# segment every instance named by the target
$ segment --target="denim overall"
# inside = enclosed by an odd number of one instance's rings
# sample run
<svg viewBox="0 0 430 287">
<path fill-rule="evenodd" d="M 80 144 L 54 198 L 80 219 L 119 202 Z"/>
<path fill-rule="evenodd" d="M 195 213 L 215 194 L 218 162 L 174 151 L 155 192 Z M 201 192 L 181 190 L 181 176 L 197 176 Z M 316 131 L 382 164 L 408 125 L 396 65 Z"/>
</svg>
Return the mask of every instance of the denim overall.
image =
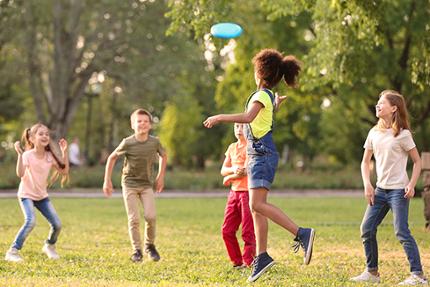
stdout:
<svg viewBox="0 0 430 287">
<path fill-rule="evenodd" d="M 264 135 L 263 137 L 259 138 L 254 137 L 250 124 L 245 125 L 244 130 L 245 136 L 247 140 L 247 148 L 248 164 L 247 168 L 248 176 L 248 189 L 265 188 L 269 190 L 274 179 L 279 157 L 272 135 L 273 125 L 273 118 L 272 123 L 271 130 Z M 270 97 L 272 104 L 274 105 L 275 98 L 271 91 L 267 89 L 263 89 L 262 91 L 266 92 Z M 252 93 L 248 99 L 246 105 L 246 109 L 252 96 L 257 92 Z"/>
</svg>

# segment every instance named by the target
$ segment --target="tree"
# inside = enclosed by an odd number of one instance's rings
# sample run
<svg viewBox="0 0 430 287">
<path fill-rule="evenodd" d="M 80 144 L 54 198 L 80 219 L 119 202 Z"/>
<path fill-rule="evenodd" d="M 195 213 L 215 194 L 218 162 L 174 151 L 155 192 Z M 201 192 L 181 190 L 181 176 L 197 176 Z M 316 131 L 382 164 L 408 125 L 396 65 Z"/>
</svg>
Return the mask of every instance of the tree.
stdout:
<svg viewBox="0 0 430 287">
<path fill-rule="evenodd" d="M 46 0 L 32 1 L 6 1 L 8 10 L 2 11 L 2 15 L 13 15 L 21 17 L 8 17 L 9 21 L 17 24 L 13 35 L 6 29 L 0 36 L 7 35 L 0 39 L 0 43 L 13 41 L 14 45 L 24 56 L 23 62 L 28 74 L 29 86 L 38 120 L 46 123 L 54 132 L 55 137 L 63 136 L 67 133 L 81 101 L 85 97 L 89 81 L 95 82 L 100 78 L 100 74 L 117 79 L 133 92 L 140 91 L 132 98 L 152 102 L 156 99 L 161 103 L 177 85 L 169 79 L 175 72 L 184 67 L 182 63 L 173 59 L 188 52 L 184 39 L 180 40 L 176 37 L 165 38 L 164 33 L 168 25 L 167 21 L 163 16 L 166 7 L 163 1 L 145 3 L 141 1 L 83 1 L 61 0 L 56 1 Z M 165 73 L 153 78 L 154 74 L 161 71 Z"/>
<path fill-rule="evenodd" d="M 241 38 L 238 42 L 237 50 L 239 55 L 252 53 L 254 48 L 264 39 L 271 47 L 290 50 L 285 44 L 292 44 L 295 48 L 304 52 L 302 59 L 305 64 L 299 96 L 290 109 L 296 110 L 299 114 L 287 112 L 292 116 L 293 135 L 297 136 L 292 142 L 305 147 L 304 153 L 308 149 L 322 150 L 323 146 L 329 146 L 326 151 L 337 156 L 342 161 L 359 160 L 355 152 L 361 147 L 369 127 L 375 123 L 374 112 L 374 105 L 380 92 L 388 88 L 395 89 L 404 94 L 412 115 L 413 126 L 417 127 L 416 139 L 419 146 L 425 147 L 430 145 L 426 129 L 429 120 L 430 110 L 429 86 L 430 80 L 429 58 L 430 44 L 430 34 L 428 28 L 430 24 L 430 2 L 413 0 L 379 1 L 307 0 L 267 0 L 245 4 L 240 1 L 225 2 L 221 1 L 216 4 L 205 6 L 205 1 L 171 1 L 171 11 L 169 15 L 174 18 L 171 29 L 181 31 L 193 31 L 197 37 L 201 37 L 204 31 L 208 31 L 209 25 L 227 14 L 233 20 L 245 25 L 245 32 L 252 34 L 252 39 Z M 235 81 L 240 77 L 230 74 L 228 68 L 225 80 L 220 86 L 226 86 L 229 81 L 240 87 Z M 293 29 L 286 29 L 286 23 L 295 22 Z M 299 116 L 302 107 L 308 109 L 304 116 Z M 324 101 L 329 104 L 323 109 L 318 108 Z M 235 8 L 236 5 L 245 7 L 244 12 Z M 192 22 L 186 22 L 193 13 L 195 18 Z M 258 21 L 260 17 L 267 19 L 266 24 Z M 250 13 L 250 6 L 259 12 Z M 235 67 L 235 71 L 244 71 L 244 68 Z M 308 145 L 300 145 L 302 138 Z M 239 22 L 243 18 L 250 22 Z M 339 112 L 340 116 L 332 116 Z M 285 137 L 282 142 L 289 141 Z"/>
<path fill-rule="evenodd" d="M 225 68 L 222 80 L 218 83 L 215 98 L 217 105 L 217 111 L 234 113 L 243 111 L 246 99 L 252 91 L 256 89 L 251 59 L 260 49 L 268 47 L 275 48 L 303 59 L 309 48 L 307 43 L 302 40 L 302 36 L 310 24 L 311 18 L 305 13 L 295 16 L 289 16 L 269 22 L 266 13 L 260 3 L 247 1 L 219 2 L 208 7 L 202 7 L 205 3 L 201 1 L 183 1 L 173 3 L 172 11 L 169 15 L 173 18 L 172 31 L 184 31 L 188 28 L 193 30 L 197 38 L 202 37 L 205 31 L 209 31 L 210 24 L 223 20 L 218 19 L 224 17 L 240 24 L 245 28 L 245 33 L 235 40 L 234 57 L 234 62 L 230 62 Z M 313 158 L 319 150 L 319 143 L 317 139 L 319 134 L 318 125 L 320 114 L 320 106 L 322 98 L 316 93 L 309 94 L 304 88 L 297 90 L 286 89 L 281 83 L 276 89 L 281 93 L 286 93 L 290 96 L 286 107 L 282 108 L 277 115 L 275 140 L 280 148 L 286 147 L 299 152 L 309 159 Z M 197 18 L 187 24 L 187 14 L 191 11 L 201 11 Z M 214 39 L 214 43 L 219 47 L 227 43 Z M 228 133 L 224 142 L 232 140 L 232 135 Z M 307 82 L 306 76 L 301 82 L 300 86 L 305 86 Z M 210 12 L 212 8 L 217 9 L 215 13 Z"/>
<path fill-rule="evenodd" d="M 357 130 L 366 130 L 375 123 L 374 108 L 378 94 L 385 89 L 395 89 L 402 93 L 406 98 L 412 118 L 412 125 L 417 128 L 418 134 L 416 138 L 420 146 L 427 147 L 430 143 L 425 135 L 430 113 L 430 101 L 429 94 L 430 74 L 429 64 L 430 38 L 429 28 L 430 22 L 430 3 L 426 1 L 407 0 L 387 1 L 331 1 L 329 6 L 326 1 L 313 1 L 306 5 L 302 3 L 286 0 L 265 1 L 264 5 L 272 18 L 276 19 L 285 15 L 289 15 L 298 9 L 311 14 L 313 22 L 309 29 L 314 35 L 315 39 L 306 61 L 312 68 L 307 72 L 317 80 L 323 70 L 323 79 L 316 81 L 330 86 L 333 101 L 340 101 L 344 111 L 355 111 L 351 116 L 357 117 L 362 121 L 355 124 Z M 361 145 L 365 134 L 348 138 L 357 145 Z M 337 138 L 346 136 L 339 128 Z M 346 119 L 339 119 L 338 125 L 342 125 Z M 363 113 L 358 109 L 363 109 L 368 113 Z M 295 5 L 296 9 L 292 9 L 290 5 Z M 347 145 L 339 148 L 347 149 Z"/>
</svg>

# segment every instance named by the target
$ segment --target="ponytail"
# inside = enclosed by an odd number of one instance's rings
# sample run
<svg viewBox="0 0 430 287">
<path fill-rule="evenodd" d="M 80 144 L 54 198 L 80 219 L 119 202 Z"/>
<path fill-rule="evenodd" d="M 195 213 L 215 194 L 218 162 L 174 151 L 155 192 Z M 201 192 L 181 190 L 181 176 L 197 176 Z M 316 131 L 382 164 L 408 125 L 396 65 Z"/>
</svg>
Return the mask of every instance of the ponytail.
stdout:
<svg viewBox="0 0 430 287">
<path fill-rule="evenodd" d="M 260 81 L 260 88 L 268 88 L 270 89 L 277 85 L 283 77 L 285 82 L 288 86 L 296 87 L 297 83 L 297 79 L 299 74 L 301 70 L 301 65 L 300 61 L 293 56 L 289 55 L 284 57 L 280 52 L 274 49 L 264 49 L 255 55 L 253 59 L 254 69 L 257 76 Z"/>
<path fill-rule="evenodd" d="M 52 156 L 56 162 L 58 166 L 62 169 L 64 169 L 66 166 L 57 156 L 55 152 L 53 152 L 53 145 L 51 142 L 46 146 L 45 150 L 51 153 Z M 52 174 L 49 180 L 48 185 L 48 186 L 52 186 L 57 180 L 59 178 L 60 174 L 56 169 Z M 68 173 L 66 174 L 61 175 L 61 182 L 60 180 L 61 187 L 68 183 L 69 179 L 69 175 Z"/>
<path fill-rule="evenodd" d="M 282 70 L 284 80 L 287 85 L 291 87 L 296 87 L 297 85 L 297 79 L 299 74 L 301 70 L 301 65 L 300 61 L 295 58 L 294 56 L 290 55 L 283 57 L 281 68 L 281 72 Z"/>
<path fill-rule="evenodd" d="M 21 143 L 24 147 L 24 151 L 31 149 L 35 146 L 34 145 L 30 140 L 31 129 L 30 128 L 26 128 L 23 132 L 21 138 Z"/>
</svg>

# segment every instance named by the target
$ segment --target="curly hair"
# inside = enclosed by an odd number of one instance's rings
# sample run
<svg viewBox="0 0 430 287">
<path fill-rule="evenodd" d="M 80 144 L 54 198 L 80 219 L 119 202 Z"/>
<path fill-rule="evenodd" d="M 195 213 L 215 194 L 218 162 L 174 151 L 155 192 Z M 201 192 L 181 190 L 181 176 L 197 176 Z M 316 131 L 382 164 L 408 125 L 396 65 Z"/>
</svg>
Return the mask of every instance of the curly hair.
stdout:
<svg viewBox="0 0 430 287">
<path fill-rule="evenodd" d="M 284 56 L 278 51 L 274 49 L 264 49 L 257 53 L 254 57 L 252 61 L 254 65 L 254 69 L 257 76 L 261 81 L 260 85 L 266 88 L 271 88 L 277 85 L 283 77 L 285 82 L 288 86 L 295 87 L 297 84 L 297 79 L 299 74 L 301 70 L 301 62 L 294 56 L 290 55 Z"/>
</svg>

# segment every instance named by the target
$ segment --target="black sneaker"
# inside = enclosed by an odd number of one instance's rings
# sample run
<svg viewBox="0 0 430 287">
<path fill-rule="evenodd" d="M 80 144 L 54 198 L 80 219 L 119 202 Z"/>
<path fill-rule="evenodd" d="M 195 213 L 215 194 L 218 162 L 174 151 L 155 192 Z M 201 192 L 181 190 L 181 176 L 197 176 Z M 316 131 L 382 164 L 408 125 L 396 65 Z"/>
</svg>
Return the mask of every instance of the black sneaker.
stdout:
<svg viewBox="0 0 430 287">
<path fill-rule="evenodd" d="M 269 256 L 267 252 L 265 252 L 261 254 L 254 258 L 254 260 L 252 264 L 252 271 L 251 276 L 248 277 L 248 282 L 253 282 L 257 280 L 262 274 L 272 266 L 275 264 L 274 260 Z"/>
<path fill-rule="evenodd" d="M 155 261 L 159 261 L 160 260 L 160 256 L 157 250 L 156 249 L 154 244 L 146 244 L 145 247 L 145 252 L 151 259 L 151 260 Z"/>
<path fill-rule="evenodd" d="M 130 259 L 132 260 L 130 261 L 137 262 L 141 262 L 143 258 L 143 256 L 141 250 L 137 249 L 132 255 Z"/>
<path fill-rule="evenodd" d="M 297 242 L 293 245 L 294 251 L 294 252 L 298 252 L 300 246 L 303 248 L 304 252 L 304 264 L 307 265 L 310 263 L 312 255 L 313 245 L 314 240 L 315 236 L 315 232 L 313 228 L 300 228 L 300 226 L 296 237 L 296 238 L 293 240 Z"/>
</svg>

